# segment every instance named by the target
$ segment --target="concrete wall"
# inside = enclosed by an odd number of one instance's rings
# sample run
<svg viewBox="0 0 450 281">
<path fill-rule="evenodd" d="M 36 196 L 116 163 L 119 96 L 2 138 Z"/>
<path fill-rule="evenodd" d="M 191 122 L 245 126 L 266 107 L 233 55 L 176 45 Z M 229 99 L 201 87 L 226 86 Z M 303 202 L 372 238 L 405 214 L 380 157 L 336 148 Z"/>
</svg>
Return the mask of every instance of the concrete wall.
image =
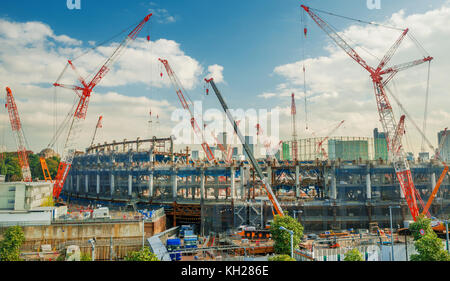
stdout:
<svg viewBox="0 0 450 281">
<path fill-rule="evenodd" d="M 15 183 L 0 183 L 0 210 L 15 210 L 19 211 L 24 210 L 29 210 L 41 206 L 44 201 L 47 197 L 52 195 L 52 191 L 53 185 L 50 183 L 22 183 L 17 182 Z"/>
</svg>

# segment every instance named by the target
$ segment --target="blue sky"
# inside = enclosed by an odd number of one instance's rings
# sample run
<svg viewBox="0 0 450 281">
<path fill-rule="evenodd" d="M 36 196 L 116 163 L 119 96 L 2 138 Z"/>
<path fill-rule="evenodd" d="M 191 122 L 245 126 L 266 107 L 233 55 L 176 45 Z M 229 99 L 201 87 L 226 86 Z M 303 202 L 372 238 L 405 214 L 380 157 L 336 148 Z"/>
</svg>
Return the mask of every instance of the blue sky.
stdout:
<svg viewBox="0 0 450 281">
<path fill-rule="evenodd" d="M 273 72 L 275 68 L 302 60 L 302 27 L 300 21 L 301 3 L 320 9 L 370 21 L 384 21 L 403 8 L 405 13 L 403 17 L 413 14 L 423 14 L 427 11 L 439 8 L 446 2 L 442 0 L 403 0 L 393 1 L 381 0 L 381 9 L 367 9 L 366 0 L 318 1 L 269 0 L 223 1 L 204 0 L 186 1 L 176 0 L 164 1 L 154 0 L 150 1 L 134 0 L 126 1 L 82 0 L 82 10 L 69 10 L 66 6 L 66 0 L 33 1 L 25 0 L 3 0 L 0 9 L 0 18 L 7 21 L 23 23 L 33 21 L 41 22 L 49 26 L 56 35 L 65 35 L 81 41 L 86 46 L 88 41 L 102 41 L 143 18 L 151 8 L 155 14 L 150 23 L 150 30 L 152 41 L 163 38 L 176 41 L 184 54 L 196 60 L 204 68 L 216 64 L 223 66 L 224 83 L 220 83 L 220 87 L 231 107 L 245 107 L 270 108 L 274 106 L 287 107 L 290 102 L 289 97 L 272 100 L 258 97 L 264 92 L 277 92 L 277 86 L 286 82 L 286 77 Z M 149 88 L 138 83 L 113 88 L 98 86 L 97 92 L 120 91 L 125 95 L 138 97 L 150 95 L 152 99 L 167 99 L 172 105 L 179 107 L 178 100 L 170 87 Z M 328 55 L 326 35 L 308 18 L 309 33 L 305 52 L 307 58 L 315 58 Z M 326 17 L 339 29 L 344 29 L 355 23 Z M 193 99 L 201 99 L 202 83 L 188 92 Z M 205 106 L 218 106 L 217 101 L 208 99 Z M 375 109 L 375 101 L 369 93 L 366 99 L 371 101 L 371 106 Z M 147 36 L 147 27 L 140 33 L 140 37 Z M 361 134 L 369 137 L 371 129 Z M 386 42 L 387 49 L 393 42 Z M 299 99 L 298 106 L 304 106 Z M 320 118 L 317 114 L 310 118 Z M 430 138 L 434 138 L 434 131 Z"/>
</svg>

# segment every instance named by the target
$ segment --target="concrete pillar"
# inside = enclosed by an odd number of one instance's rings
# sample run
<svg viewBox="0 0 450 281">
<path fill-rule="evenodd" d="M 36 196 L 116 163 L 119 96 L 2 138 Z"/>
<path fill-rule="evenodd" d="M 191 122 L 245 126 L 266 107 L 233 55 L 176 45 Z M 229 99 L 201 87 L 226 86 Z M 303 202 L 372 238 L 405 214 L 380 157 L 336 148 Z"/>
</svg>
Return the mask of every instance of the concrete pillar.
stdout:
<svg viewBox="0 0 450 281">
<path fill-rule="evenodd" d="M 295 183 L 296 193 L 296 197 L 299 198 L 300 196 L 300 168 L 298 164 L 297 164 L 295 168 Z"/>
<path fill-rule="evenodd" d="M 100 174 L 97 174 L 96 181 L 96 194 L 98 195 L 100 192 Z"/>
<path fill-rule="evenodd" d="M 89 177 L 87 173 L 85 176 L 85 193 L 88 193 L 89 191 L 89 184 L 88 186 L 89 182 Z"/>
<path fill-rule="evenodd" d="M 76 192 L 79 193 L 80 183 L 80 176 L 78 175 L 76 175 L 76 181 L 77 179 L 76 188 Z"/>
<path fill-rule="evenodd" d="M 233 166 L 231 166 L 230 171 L 231 169 L 231 174 L 230 178 L 231 184 L 230 191 L 231 195 L 231 199 L 235 199 L 236 192 L 235 185 L 235 167 Z"/>
<path fill-rule="evenodd" d="M 241 180 L 240 189 L 240 195 L 241 199 L 244 199 L 245 197 L 245 170 L 246 170 L 242 165 L 240 168 L 240 176 Z"/>
<path fill-rule="evenodd" d="M 185 198 L 189 198 L 189 190 L 188 185 L 189 181 L 188 183 L 189 178 L 190 177 L 186 176 L 185 185 Z"/>
<path fill-rule="evenodd" d="M 367 173 L 366 176 L 366 196 L 369 201 L 371 198 L 371 191 L 372 193 L 371 184 L 371 180 L 370 173 Z"/>
<path fill-rule="evenodd" d="M 150 175 L 149 173 L 149 181 L 148 185 L 149 189 L 149 197 L 153 197 L 154 193 L 154 178 L 153 171 Z"/>
<path fill-rule="evenodd" d="M 176 200 L 177 198 L 177 173 L 176 175 L 177 171 L 175 170 L 174 169 L 174 173 L 171 177 L 172 181 L 172 191 L 173 199 Z"/>
<path fill-rule="evenodd" d="M 195 199 L 196 185 L 196 176 L 194 175 L 193 174 L 191 178 L 191 182 L 192 186 L 191 187 L 192 199 Z"/>
<path fill-rule="evenodd" d="M 219 196 L 219 176 L 217 176 L 213 179 L 215 179 L 214 190 L 214 196 L 217 200 Z"/>
<path fill-rule="evenodd" d="M 132 176 L 131 172 L 128 176 L 128 195 L 131 196 L 132 196 Z"/>
<path fill-rule="evenodd" d="M 337 184 L 336 173 L 336 169 L 334 165 L 333 167 L 331 177 L 331 191 L 330 198 L 335 200 L 336 198 L 337 200 Z"/>
<path fill-rule="evenodd" d="M 71 192 L 74 191 L 73 180 L 73 175 L 71 175 L 70 178 L 70 183 L 69 187 L 71 188 L 69 188 Z"/>
<path fill-rule="evenodd" d="M 436 174 L 434 173 L 432 173 L 431 176 L 430 192 L 434 191 L 433 190 L 436 185 Z"/>
<path fill-rule="evenodd" d="M 202 201 L 205 197 L 205 178 L 204 171 L 202 168 L 200 179 L 200 193 L 201 199 Z"/>
<path fill-rule="evenodd" d="M 115 178 L 113 173 L 111 173 L 110 178 L 110 193 L 111 197 L 113 196 L 115 188 Z"/>
</svg>

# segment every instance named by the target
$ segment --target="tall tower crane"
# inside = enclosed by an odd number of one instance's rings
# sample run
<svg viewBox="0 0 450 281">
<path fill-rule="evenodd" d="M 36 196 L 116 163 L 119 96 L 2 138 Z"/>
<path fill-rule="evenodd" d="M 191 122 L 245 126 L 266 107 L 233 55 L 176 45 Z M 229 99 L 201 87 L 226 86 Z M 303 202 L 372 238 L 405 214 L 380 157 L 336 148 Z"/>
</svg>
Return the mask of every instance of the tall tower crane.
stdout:
<svg viewBox="0 0 450 281">
<path fill-rule="evenodd" d="M 189 112 L 191 118 L 190 122 L 194 132 L 202 141 L 201 145 L 205 153 L 207 158 L 210 162 L 216 160 L 210 148 L 203 135 L 203 133 L 198 124 L 191 109 L 192 102 L 188 96 L 186 97 L 189 99 L 186 99 L 185 91 L 181 83 L 174 72 L 166 59 L 159 58 L 159 60 L 164 66 L 172 84 L 175 90 L 183 108 Z"/>
<path fill-rule="evenodd" d="M 85 120 L 90 97 L 95 86 L 98 85 L 110 70 L 112 66 L 123 53 L 130 42 L 134 41 L 144 26 L 153 14 L 148 14 L 127 36 L 116 49 L 113 54 L 109 57 L 97 73 L 90 82 L 85 81 L 78 72 L 76 68 L 71 60 L 68 61 L 68 65 L 72 68 L 77 75 L 81 86 L 60 84 L 58 81 L 53 84 L 56 87 L 60 87 L 73 90 L 79 97 L 78 103 L 74 112 L 70 114 L 71 121 L 64 148 L 62 159 L 59 165 L 53 188 L 53 196 L 58 199 L 71 167 L 75 152 L 75 143 L 78 139 L 77 134 L 80 130 L 81 123 Z"/>
<path fill-rule="evenodd" d="M 408 162 L 406 160 L 406 156 L 402 146 L 401 135 L 397 135 L 402 132 L 398 129 L 401 125 L 396 123 L 393 110 L 386 93 L 386 86 L 397 73 L 406 69 L 431 61 L 433 58 L 429 56 L 413 61 L 389 67 L 386 66 L 393 56 L 410 29 L 404 29 L 401 35 L 384 56 L 377 66 L 373 67 L 368 65 L 366 61 L 328 24 L 315 13 L 312 8 L 302 5 L 301 6 L 304 10 L 329 37 L 353 59 L 369 73 L 373 83 L 379 116 L 384 130 L 386 134 L 386 139 L 389 151 L 397 177 L 411 213 L 414 221 L 419 214 L 419 211 L 416 200 L 416 192 Z"/>
<path fill-rule="evenodd" d="M 296 112 L 295 97 L 294 93 L 292 93 L 291 98 L 291 105 L 292 131 L 292 148 L 293 160 L 296 161 L 297 161 L 298 157 L 298 142 L 296 126 Z"/>
<path fill-rule="evenodd" d="M 318 143 L 317 150 L 318 153 L 323 152 L 321 153 L 322 159 L 327 159 L 328 157 L 328 155 L 323 147 L 323 145 L 329 138 L 329 137 L 337 131 L 345 121 L 346 120 L 342 120 L 339 124 L 328 133 L 325 138 Z"/>
<path fill-rule="evenodd" d="M 242 144 L 244 149 L 248 156 L 251 164 L 256 172 L 262 183 L 267 193 L 268 197 L 271 202 L 273 207 L 276 211 L 276 215 L 285 216 L 281 206 L 276 198 L 275 194 L 274 194 L 269 182 L 267 182 L 264 176 L 261 168 L 258 164 L 244 137 L 240 131 L 237 123 L 230 112 L 228 107 L 220 92 L 216 86 L 212 78 L 208 79 L 205 79 L 206 83 L 209 83 L 212 87 L 223 109 L 232 125 L 234 130 Z"/>
<path fill-rule="evenodd" d="M 6 102 L 5 106 L 7 107 L 9 115 L 12 130 L 14 134 L 17 147 L 18 156 L 19 162 L 20 167 L 22 171 L 23 181 L 27 182 L 31 182 L 32 178 L 27 155 L 25 143 L 25 139 L 23 130 L 18 111 L 11 89 L 8 87 L 6 87 Z"/>
</svg>

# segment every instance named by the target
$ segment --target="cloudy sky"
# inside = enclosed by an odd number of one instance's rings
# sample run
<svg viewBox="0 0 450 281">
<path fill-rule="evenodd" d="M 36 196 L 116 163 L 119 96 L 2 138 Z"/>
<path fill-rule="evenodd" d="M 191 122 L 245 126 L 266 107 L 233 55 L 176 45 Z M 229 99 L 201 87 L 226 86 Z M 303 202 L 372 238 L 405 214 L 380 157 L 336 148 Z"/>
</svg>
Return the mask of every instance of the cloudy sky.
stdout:
<svg viewBox="0 0 450 281">
<path fill-rule="evenodd" d="M 3 102 L 6 85 L 11 87 L 15 96 L 28 143 L 32 150 L 39 151 L 47 146 L 55 133 L 55 128 L 67 115 L 76 100 L 75 92 L 63 89 L 55 90 L 52 85 L 62 73 L 61 83 L 76 84 L 76 78 L 71 68 L 63 72 L 67 59 L 72 59 L 83 77 L 88 79 L 114 50 L 127 33 L 151 11 L 154 15 L 107 75 L 95 89 L 90 101 L 87 118 L 77 138 L 77 146 L 82 149 L 90 144 L 98 116 L 103 115 L 103 128 L 99 131 L 96 142 L 170 135 L 177 122 L 172 120 L 173 113 L 182 107 L 158 58 L 167 58 L 192 101 L 203 101 L 203 109 L 220 108 L 213 95 L 205 96 L 203 78 L 213 76 L 231 108 L 280 110 L 280 137 L 290 139 L 290 96 L 293 91 L 296 96 L 299 137 L 323 136 L 341 121 L 346 122 L 334 135 L 345 136 L 371 137 L 374 127 L 381 127 L 369 74 L 335 46 L 322 30 L 309 18 L 306 22 L 308 37 L 303 39 L 302 12 L 299 1 L 252 0 L 242 1 L 181 0 L 163 1 L 95 1 L 81 0 L 81 10 L 68 10 L 65 0 L 34 1 L 22 0 L 3 0 L 0 9 L 0 84 Z M 412 35 L 434 59 L 431 65 L 429 110 L 426 134 L 435 147 L 437 144 L 437 132 L 449 126 L 448 74 L 450 39 L 450 2 L 442 0 L 408 0 L 393 1 L 381 0 L 381 9 L 369 9 L 366 0 L 304 1 L 306 5 L 338 14 L 400 28 L 410 28 Z M 364 24 L 324 14 L 319 14 L 339 31 L 370 65 L 375 65 L 400 35 L 400 31 L 380 26 Z M 422 127 L 425 105 L 428 65 L 424 64 L 398 74 L 392 89 L 417 124 Z M 392 60 L 391 65 L 423 58 L 424 54 L 408 36 Z M 15 148 L 6 109 L 0 109 L 0 146 L 4 145 L 12 152 Z M 421 136 L 407 120 L 407 138 L 404 142 L 407 151 L 420 152 Z M 306 68 L 306 115 L 303 70 L 303 64 Z M 400 118 L 401 112 L 392 99 L 396 118 Z M 149 126 L 149 111 L 153 115 L 153 126 Z M 60 151 L 64 136 L 55 148 Z M 156 126 L 155 115 L 159 115 L 159 126 Z M 150 43 L 145 39 L 150 34 Z M 91 49 L 104 42 L 99 48 Z"/>
</svg>

